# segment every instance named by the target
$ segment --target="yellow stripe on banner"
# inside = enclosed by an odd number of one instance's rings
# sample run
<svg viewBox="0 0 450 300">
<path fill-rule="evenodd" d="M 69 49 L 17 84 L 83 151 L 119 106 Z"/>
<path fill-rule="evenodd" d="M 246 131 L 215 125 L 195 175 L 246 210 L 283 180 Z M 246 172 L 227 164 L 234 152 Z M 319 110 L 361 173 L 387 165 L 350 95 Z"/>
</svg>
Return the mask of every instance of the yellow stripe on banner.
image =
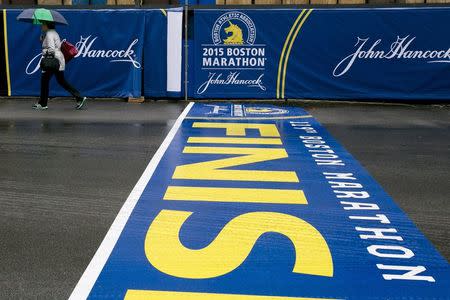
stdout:
<svg viewBox="0 0 450 300">
<path fill-rule="evenodd" d="M 165 200 L 180 201 L 195 201 L 218 202 L 260 203 L 281 204 L 308 204 L 305 194 L 302 190 L 265 189 L 241 188 L 229 188 L 207 187 L 168 186 L 163 199 Z"/>
<path fill-rule="evenodd" d="M 291 28 L 287 37 L 284 44 L 281 55 L 280 56 L 278 71 L 277 82 L 277 98 L 280 98 L 280 89 L 281 77 L 281 73 L 283 62 L 285 51 L 292 35 L 296 27 L 304 14 L 306 10 L 302 10 L 302 11 L 299 15 Z"/>
<path fill-rule="evenodd" d="M 5 53 L 6 73 L 7 80 L 8 96 L 11 96 L 11 84 L 10 79 L 9 60 L 8 47 L 7 28 L 7 16 L 6 9 L 3 9 L 3 13 L 4 31 L 4 35 Z"/>
<path fill-rule="evenodd" d="M 314 298 L 274 296 L 247 295 L 235 294 L 223 294 L 209 293 L 187 292 L 163 291 L 141 290 L 128 290 L 125 296 L 124 300 L 193 300 L 334 300 L 329 298 Z"/>
<path fill-rule="evenodd" d="M 302 116 L 295 116 L 275 117 L 187 117 L 184 119 L 204 120 L 278 120 L 297 119 L 308 118 L 312 118 L 312 115 L 304 115 Z"/>
<path fill-rule="evenodd" d="M 167 13 L 166 10 L 162 9 L 160 9 L 161 11 L 164 15 L 165 16 L 167 17 Z"/>
<path fill-rule="evenodd" d="M 290 42 L 290 44 L 287 52 L 286 57 L 283 68 L 282 82 L 281 93 L 281 98 L 284 98 L 285 88 L 286 71 L 289 58 L 292 47 L 294 43 L 301 28 L 311 13 L 312 13 L 313 9 L 309 9 L 309 10 L 305 16 L 302 20 L 300 24 L 297 28 L 293 37 Z"/>
</svg>

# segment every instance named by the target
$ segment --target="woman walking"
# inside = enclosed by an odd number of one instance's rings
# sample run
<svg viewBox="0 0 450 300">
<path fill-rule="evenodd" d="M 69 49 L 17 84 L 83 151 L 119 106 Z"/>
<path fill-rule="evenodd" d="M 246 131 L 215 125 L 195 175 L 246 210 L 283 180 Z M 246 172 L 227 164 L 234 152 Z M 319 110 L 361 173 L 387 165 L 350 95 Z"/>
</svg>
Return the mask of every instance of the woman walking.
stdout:
<svg viewBox="0 0 450 300">
<path fill-rule="evenodd" d="M 52 77 L 54 75 L 58 83 L 75 98 L 77 102 L 76 109 L 81 109 L 85 105 L 87 98 L 80 95 L 79 91 L 69 84 L 64 77 L 65 63 L 65 59 L 63 54 L 61 51 L 61 41 L 59 35 L 55 30 L 55 23 L 46 21 L 42 21 L 42 29 L 43 35 L 41 35 L 42 47 L 42 53 L 43 59 L 50 58 L 50 59 L 54 58 L 58 62 L 54 68 L 43 68 L 41 63 L 42 74 L 41 72 L 41 84 L 40 101 L 33 106 L 34 109 L 43 110 L 49 109 L 47 105 L 49 94 L 49 84 Z"/>
</svg>

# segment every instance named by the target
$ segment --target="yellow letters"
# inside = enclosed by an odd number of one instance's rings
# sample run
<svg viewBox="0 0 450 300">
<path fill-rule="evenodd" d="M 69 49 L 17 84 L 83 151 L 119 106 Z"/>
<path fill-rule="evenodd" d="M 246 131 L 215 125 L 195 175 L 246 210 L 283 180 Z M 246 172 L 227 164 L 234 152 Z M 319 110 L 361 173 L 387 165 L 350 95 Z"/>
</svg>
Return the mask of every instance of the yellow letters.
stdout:
<svg viewBox="0 0 450 300">
<path fill-rule="evenodd" d="M 331 277 L 333 273 L 333 267 L 332 258 L 328 246 L 321 234 L 310 224 L 296 217 L 286 214 L 271 212 L 253 212 L 239 215 L 226 224 L 214 240 L 207 247 L 200 249 L 188 249 L 180 242 L 179 235 L 182 225 L 193 212 L 169 210 L 162 210 L 154 220 L 148 230 L 145 241 L 145 253 L 150 263 L 161 272 L 177 277 L 196 279 L 203 279 L 216 277 L 227 274 L 241 265 L 245 260 L 261 235 L 270 232 L 274 232 L 284 235 L 291 240 L 295 248 L 296 256 L 293 272 L 305 274 Z"/>
<path fill-rule="evenodd" d="M 189 292 L 161 291 L 155 291 L 149 290 L 145 291 L 139 290 L 128 290 L 125 296 L 125 300 L 332 300 L 334 299 L 316 298 L 290 297 L 249 295 L 231 294 L 201 293 Z"/>
<path fill-rule="evenodd" d="M 279 132 L 275 124 L 268 124 L 246 123 L 236 123 L 202 122 L 193 122 L 193 128 L 207 128 L 226 129 L 226 136 L 246 136 L 246 129 L 255 129 L 259 130 L 261 137 L 280 137 Z"/>
<path fill-rule="evenodd" d="M 266 161 L 289 157 L 283 148 L 253 148 L 219 147 L 185 147 L 183 153 L 190 154 L 217 154 L 240 155 L 240 156 L 177 166 L 172 178 L 177 179 L 212 180 L 249 181 L 276 182 L 299 182 L 298 178 L 295 172 L 291 171 L 274 171 L 252 170 L 222 170 L 226 168 Z"/>
<path fill-rule="evenodd" d="M 229 273 L 237 268 L 245 261 L 260 237 L 266 233 L 277 233 L 285 236 L 291 241 L 295 251 L 295 261 L 292 273 L 329 277 L 333 277 L 333 263 L 330 251 L 324 238 L 311 224 L 297 217 L 282 213 L 261 211 L 245 213 L 230 220 L 207 246 L 200 249 L 187 248 L 180 240 L 180 230 L 193 212 L 163 209 L 154 219 L 147 232 L 145 240 L 145 253 L 148 260 L 155 268 L 164 273 L 178 278 L 201 279 L 215 278 Z M 266 147 L 219 147 L 185 146 L 183 154 L 200 154 L 203 161 L 177 166 L 173 174 L 172 179 L 268 182 L 278 182 L 295 183 L 300 182 L 295 171 L 268 170 L 257 163 L 287 158 L 288 154 L 284 148 Z M 302 189 L 252 188 L 226 186 L 216 187 L 209 185 L 200 187 L 198 183 L 193 186 L 168 186 L 163 200 L 176 201 L 197 201 L 220 202 L 295 204 L 308 204 Z M 227 137 L 219 136 L 208 137 L 202 136 L 189 138 L 187 142 L 191 144 L 271 145 L 283 145 L 276 124 L 193 122 L 193 128 L 224 129 Z M 261 300 L 269 299 L 284 300 L 286 297 L 200 293 L 167 291 L 152 291 L 128 290 L 125 300 L 143 300 L 147 299 L 162 300 L 176 299 L 217 300 L 232 300 L 236 299 Z M 258 130 L 260 137 L 246 137 L 247 129 Z M 208 159 L 208 155 L 224 155 L 220 158 Z M 245 169 L 241 166 L 255 164 L 257 165 Z M 305 300 L 314 298 L 288 298 L 298 300 Z"/>
<path fill-rule="evenodd" d="M 271 145 L 282 145 L 281 139 L 277 138 L 244 138 L 224 137 L 188 137 L 188 143 L 199 143 L 206 144 L 204 143 L 213 144 L 241 144 L 243 145 L 248 144 Z"/>
<path fill-rule="evenodd" d="M 297 204 L 307 204 L 307 200 L 302 190 L 272 189 L 233 188 L 204 187 L 169 186 L 164 196 L 164 200 L 193 201 L 226 202 L 257 203 Z"/>
</svg>

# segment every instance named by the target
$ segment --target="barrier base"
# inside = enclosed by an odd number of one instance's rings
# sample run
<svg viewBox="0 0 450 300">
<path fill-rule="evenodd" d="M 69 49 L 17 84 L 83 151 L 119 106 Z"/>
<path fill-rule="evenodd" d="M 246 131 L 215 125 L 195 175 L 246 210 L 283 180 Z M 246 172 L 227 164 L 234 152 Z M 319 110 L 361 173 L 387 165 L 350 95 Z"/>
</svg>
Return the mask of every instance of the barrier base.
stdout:
<svg viewBox="0 0 450 300">
<path fill-rule="evenodd" d="M 145 99 L 144 97 L 129 97 L 128 100 L 128 102 L 133 103 L 142 103 L 146 100 Z"/>
</svg>

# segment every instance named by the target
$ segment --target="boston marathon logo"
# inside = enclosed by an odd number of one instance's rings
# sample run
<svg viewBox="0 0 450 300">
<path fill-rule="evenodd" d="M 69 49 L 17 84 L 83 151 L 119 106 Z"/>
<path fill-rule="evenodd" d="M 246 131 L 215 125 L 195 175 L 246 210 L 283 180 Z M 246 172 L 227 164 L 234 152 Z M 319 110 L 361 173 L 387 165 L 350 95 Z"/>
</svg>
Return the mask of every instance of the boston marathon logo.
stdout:
<svg viewBox="0 0 450 300">
<path fill-rule="evenodd" d="M 248 107 L 242 104 L 222 105 L 211 104 L 213 105 L 204 105 L 205 108 L 209 108 L 209 111 L 205 112 L 206 115 L 218 116 L 231 117 L 250 117 L 254 116 L 258 117 L 269 116 L 278 116 L 289 115 L 290 111 L 288 109 L 284 109 L 276 107 L 262 106 L 254 106 Z"/>
<path fill-rule="evenodd" d="M 249 107 L 245 109 L 247 114 L 262 115 L 283 115 L 289 113 L 289 111 L 284 109 L 271 107 Z"/>
<path fill-rule="evenodd" d="M 263 82 L 264 73 L 266 62 L 265 45 L 255 44 L 256 38 L 256 28 L 254 23 L 250 17 L 241 12 L 234 11 L 225 13 L 218 18 L 213 25 L 211 38 L 213 44 L 202 44 L 202 70 L 209 70 L 208 79 L 198 87 L 197 93 L 202 94 L 208 90 L 211 86 L 228 86 L 256 88 L 265 91 L 266 89 Z"/>
<path fill-rule="evenodd" d="M 212 40 L 215 45 L 223 44 L 232 45 L 239 45 L 246 44 L 253 45 L 255 41 L 256 37 L 256 30 L 255 26 L 253 22 L 246 14 L 239 12 L 232 12 L 224 14 L 218 18 L 213 26 L 212 35 Z M 244 26 L 246 29 L 246 37 L 244 43 L 244 32 L 241 30 Z"/>
<path fill-rule="evenodd" d="M 427 61 L 427 63 L 450 63 L 450 48 L 437 50 L 411 50 L 412 45 L 416 38 L 409 36 L 401 37 L 397 36 L 397 40 L 392 43 L 387 51 L 379 49 L 379 45 L 382 41 L 381 39 L 375 40 L 373 43 L 369 42 L 369 38 L 362 38 L 358 37 L 355 46 L 357 49 L 352 53 L 347 56 L 338 63 L 333 71 L 333 77 L 339 77 L 348 72 L 357 60 L 365 60 L 370 59 L 374 60 L 379 59 L 387 60 L 398 59 L 422 59 Z"/>
</svg>

